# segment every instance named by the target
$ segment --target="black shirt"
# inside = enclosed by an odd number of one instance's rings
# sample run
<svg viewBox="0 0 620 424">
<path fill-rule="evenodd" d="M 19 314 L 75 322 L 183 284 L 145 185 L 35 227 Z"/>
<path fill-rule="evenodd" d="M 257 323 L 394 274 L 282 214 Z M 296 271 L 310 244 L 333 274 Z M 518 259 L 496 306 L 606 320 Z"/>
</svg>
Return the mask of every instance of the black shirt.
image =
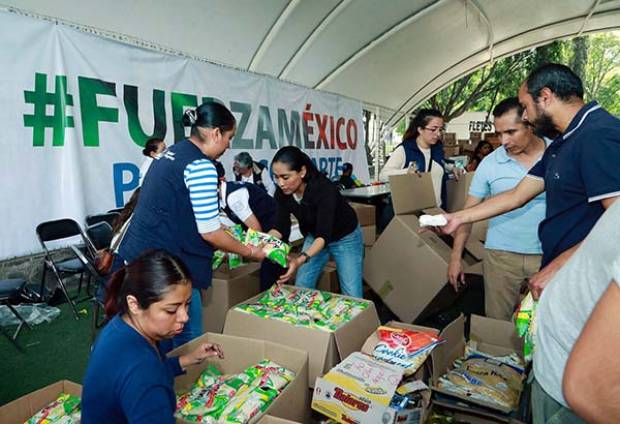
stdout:
<svg viewBox="0 0 620 424">
<path fill-rule="evenodd" d="M 355 183 L 351 176 L 342 175 L 339 180 L 339 184 L 341 184 L 345 189 L 349 189 L 355 187 Z"/>
<path fill-rule="evenodd" d="M 275 229 L 282 234 L 284 241 L 289 239 L 291 225 L 290 214 L 294 214 L 300 225 L 301 233 L 305 236 L 309 234 L 316 238 L 320 237 L 324 239 L 327 244 L 341 239 L 355 230 L 359 224 L 355 213 L 345 198 L 341 195 L 337 186 L 326 178 L 322 176 L 317 176 L 308 181 L 303 197 L 299 204 L 292 195 L 285 195 L 278 186 L 274 196 L 278 204 L 278 208 Z"/>
</svg>

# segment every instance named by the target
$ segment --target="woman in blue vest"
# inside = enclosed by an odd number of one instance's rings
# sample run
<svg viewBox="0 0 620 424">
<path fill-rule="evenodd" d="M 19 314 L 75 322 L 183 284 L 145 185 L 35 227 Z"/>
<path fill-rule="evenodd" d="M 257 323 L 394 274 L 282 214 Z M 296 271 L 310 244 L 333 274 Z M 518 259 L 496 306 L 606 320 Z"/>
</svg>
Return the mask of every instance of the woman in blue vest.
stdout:
<svg viewBox="0 0 620 424">
<path fill-rule="evenodd" d="M 340 193 L 337 185 L 332 182 L 320 173 L 307 155 L 298 148 L 293 146 L 282 147 L 276 154 L 272 162 L 272 171 L 275 176 L 277 187 L 275 196 L 278 206 L 278 211 L 274 229 L 269 232 L 280 239 L 287 240 L 290 234 L 292 213 L 299 222 L 301 232 L 305 238 L 302 252 L 297 258 L 290 258 L 288 271 L 279 280 L 280 284 L 287 282 L 296 274 L 296 285 L 315 289 L 317 281 L 331 254 L 334 258 L 341 287 L 343 294 L 362 298 L 362 274 L 364 250 L 363 237 L 355 212 Z"/>
<path fill-rule="evenodd" d="M 254 184 L 240 181 L 230 182 L 226 181 L 224 168 L 220 162 L 215 162 L 218 174 L 220 197 L 220 208 L 233 223 L 242 225 L 244 229 L 251 228 L 258 231 L 267 232 L 274 228 L 277 210 L 276 201 L 265 190 Z M 265 258 L 261 264 L 260 273 L 260 285 L 261 291 L 265 291 L 275 283 L 285 269 Z"/>
<path fill-rule="evenodd" d="M 162 249 L 179 257 L 189 270 L 193 282 L 192 301 L 189 313 L 190 319 L 183 332 L 174 338 L 173 346 L 182 344 L 202 334 L 202 319 L 201 290 L 210 287 L 212 278 L 211 265 L 214 250 L 218 249 L 239 254 L 250 259 L 261 261 L 266 256 L 261 249 L 246 246 L 231 237 L 221 229 L 218 204 L 217 173 L 213 162 L 226 151 L 235 132 L 236 123 L 233 114 L 224 106 L 215 102 L 206 102 L 194 110 L 188 110 L 184 116 L 184 125 L 191 126 L 190 137 L 171 146 L 158 161 L 154 161 L 143 184 L 139 200 L 130 225 L 119 249 L 119 254 L 125 262 L 130 262 L 147 249 Z"/>
<path fill-rule="evenodd" d="M 188 319 L 188 307 L 192 294 L 192 285 L 188 270 L 179 259 L 163 251 L 148 251 L 112 276 L 107 290 L 105 306 L 107 315 L 113 317 L 102 331 L 93 347 L 83 384 L 81 422 L 86 424 L 103 423 L 175 423 L 176 398 L 173 385 L 174 377 L 183 373 L 188 366 L 199 364 L 209 357 L 223 358 L 222 350 L 217 344 L 202 343 L 189 353 L 176 357 L 167 358 L 160 348 L 161 341 L 181 332 Z"/>
<path fill-rule="evenodd" d="M 404 135 L 402 143 L 396 147 L 388 159 L 380 174 L 380 180 L 388 181 L 390 175 L 402 173 L 404 169 L 412 167 L 417 172 L 423 173 L 427 172 L 431 174 L 434 189 L 438 208 L 446 205 L 446 182 L 448 177 L 444 168 L 445 162 L 442 140 L 445 129 L 443 116 L 438 110 L 430 109 L 422 109 L 412 118 Z M 382 231 L 394 216 L 391 200 L 382 212 L 378 230 Z"/>
</svg>

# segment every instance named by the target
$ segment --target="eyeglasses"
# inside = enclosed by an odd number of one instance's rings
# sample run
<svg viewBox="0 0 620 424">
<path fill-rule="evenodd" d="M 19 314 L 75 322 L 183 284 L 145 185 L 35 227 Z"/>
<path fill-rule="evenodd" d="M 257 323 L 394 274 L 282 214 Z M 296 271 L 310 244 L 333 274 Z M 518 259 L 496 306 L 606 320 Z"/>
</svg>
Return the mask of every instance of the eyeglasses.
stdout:
<svg viewBox="0 0 620 424">
<path fill-rule="evenodd" d="M 446 129 L 445 127 L 423 127 L 423 129 L 434 133 L 438 132 L 441 133 L 445 133 Z"/>
</svg>

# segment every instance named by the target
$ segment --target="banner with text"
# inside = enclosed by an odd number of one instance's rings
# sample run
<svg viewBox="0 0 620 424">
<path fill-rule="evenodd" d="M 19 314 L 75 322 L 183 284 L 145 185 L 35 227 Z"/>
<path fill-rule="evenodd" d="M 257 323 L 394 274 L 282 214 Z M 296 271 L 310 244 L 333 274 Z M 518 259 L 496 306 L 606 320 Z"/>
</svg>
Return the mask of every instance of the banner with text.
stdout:
<svg viewBox="0 0 620 424">
<path fill-rule="evenodd" d="M 352 162 L 355 174 L 362 180 L 368 181 L 361 102 L 205 62 L 134 47 L 50 22 L 0 11 L 0 25 L 3 29 L 0 53 L 0 93 L 3 103 L 0 119 L 2 144 L 6 159 L 0 171 L 3 183 L 0 219 L 4 222 L 0 244 L 0 258 L 18 256 L 40 250 L 35 233 L 35 226 L 44 221 L 68 217 L 82 222 L 87 214 L 100 213 L 123 205 L 137 186 L 144 142 L 153 136 L 163 138 L 168 145 L 185 137 L 186 131 L 181 122 L 184 111 L 212 98 L 228 106 L 237 119 L 237 132 L 230 148 L 222 158 L 228 178 L 232 179 L 232 156 L 241 151 L 248 151 L 255 160 L 269 162 L 278 148 L 287 145 L 299 146 L 314 160 L 318 168 L 332 177 L 340 175 L 343 162 Z"/>
</svg>

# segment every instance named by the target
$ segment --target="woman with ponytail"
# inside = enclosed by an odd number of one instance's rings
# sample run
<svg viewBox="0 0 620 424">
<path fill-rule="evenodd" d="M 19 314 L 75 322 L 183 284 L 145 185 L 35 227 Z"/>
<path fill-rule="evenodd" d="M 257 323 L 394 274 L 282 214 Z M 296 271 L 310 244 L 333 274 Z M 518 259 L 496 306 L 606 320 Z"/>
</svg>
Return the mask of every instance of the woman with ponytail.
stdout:
<svg viewBox="0 0 620 424">
<path fill-rule="evenodd" d="M 291 220 L 289 215 L 293 214 L 299 222 L 301 231 L 305 238 L 302 253 L 297 258 L 290 258 L 288 271 L 277 281 L 280 283 L 288 282 L 296 273 L 296 285 L 309 288 L 315 288 L 319 276 L 328 261 L 331 253 L 336 263 L 338 276 L 343 294 L 362 298 L 362 272 L 364 249 L 362 233 L 355 212 L 340 193 L 337 186 L 318 171 L 309 157 L 297 147 L 288 146 L 280 149 L 275 155 L 272 162 L 272 170 L 278 187 L 275 193 L 278 209 L 275 228 L 269 232 L 276 237 L 287 240 L 290 234 Z"/>
<path fill-rule="evenodd" d="M 147 249 L 163 249 L 179 257 L 189 270 L 193 284 L 193 291 L 188 323 L 184 331 L 173 339 L 173 346 L 181 345 L 202 334 L 202 319 L 201 290 L 210 288 L 212 278 L 211 265 L 214 249 L 236 253 L 252 260 L 260 261 L 266 257 L 262 249 L 248 247 L 232 238 L 221 229 L 218 207 L 218 183 L 217 172 L 213 162 L 227 150 L 235 132 L 236 124 L 234 116 L 224 105 L 214 102 L 206 102 L 195 109 L 189 109 L 184 116 L 184 124 L 191 127 L 189 138 L 176 143 L 168 149 L 163 157 L 153 163 L 142 186 L 139 200 L 127 232 L 120 245 L 119 254 L 125 262 L 132 261 Z"/>
<path fill-rule="evenodd" d="M 173 385 L 174 376 L 182 374 L 188 366 L 198 364 L 210 357 L 224 358 L 219 344 L 203 343 L 189 353 L 176 357 L 168 357 L 160 350 L 159 342 L 179 334 L 188 320 L 188 311 L 192 293 L 192 285 L 189 272 L 179 259 L 163 251 L 152 250 L 144 253 L 131 263 L 117 271 L 111 278 L 106 290 L 105 311 L 110 320 L 101 332 L 93 348 L 83 385 L 81 422 L 85 424 L 100 423 L 173 423 L 176 401 Z"/>
</svg>

